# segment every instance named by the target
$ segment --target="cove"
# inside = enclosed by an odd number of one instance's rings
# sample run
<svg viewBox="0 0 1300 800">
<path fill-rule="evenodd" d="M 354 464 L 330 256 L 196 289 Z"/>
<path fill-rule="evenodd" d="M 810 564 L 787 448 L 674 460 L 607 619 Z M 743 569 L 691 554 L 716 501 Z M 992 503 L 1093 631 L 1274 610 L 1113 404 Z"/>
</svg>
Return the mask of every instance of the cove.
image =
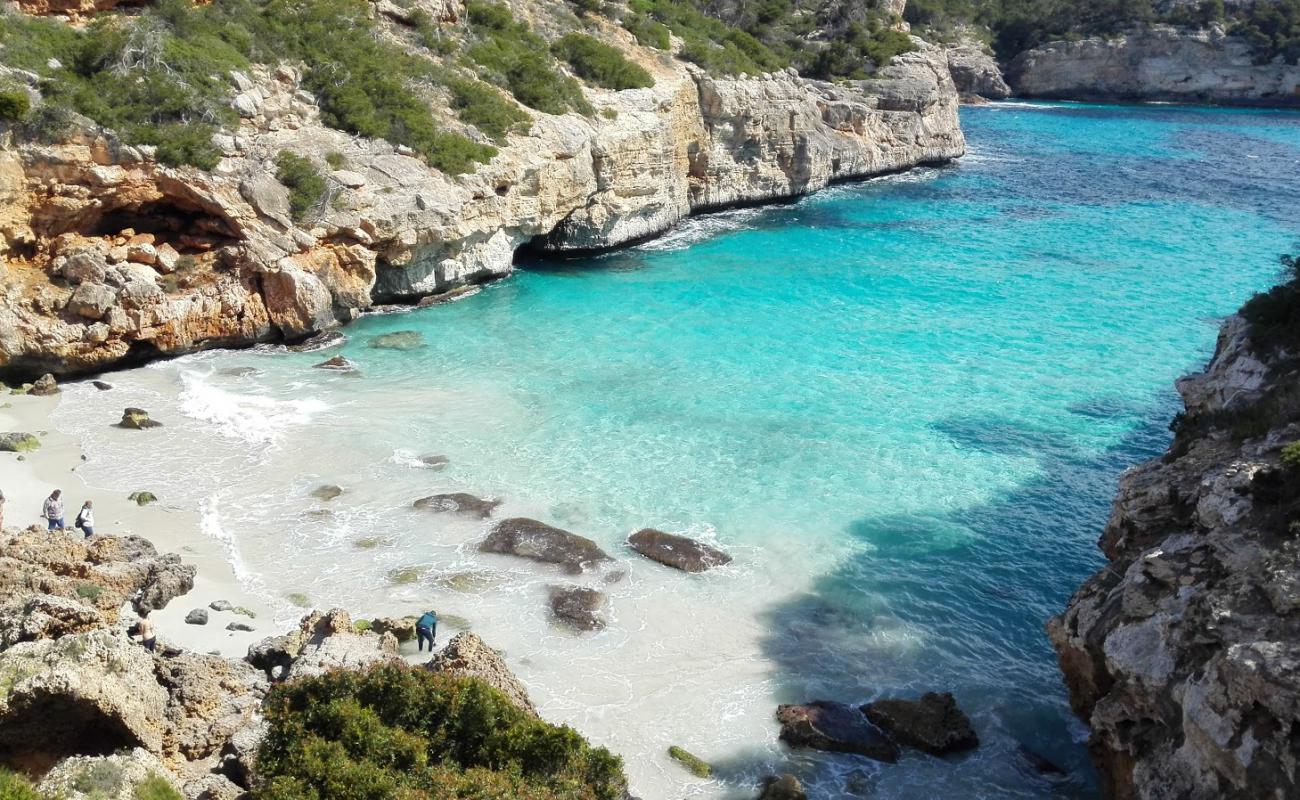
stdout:
<svg viewBox="0 0 1300 800">
<path fill-rule="evenodd" d="M 1209 356 L 1218 318 L 1279 276 L 1277 256 L 1296 245 L 1300 114 L 1034 103 L 963 110 L 971 154 L 956 164 L 833 189 L 789 205 L 698 217 L 661 239 L 625 251 L 563 263 L 525 262 L 515 276 L 450 305 L 359 320 L 339 352 L 360 365 L 356 375 L 311 369 L 329 353 L 208 352 L 120 374 L 112 398 L 75 386 L 57 421 L 87 440 L 89 482 L 154 487 L 159 496 L 204 510 L 207 531 L 226 540 L 244 582 L 274 601 L 290 591 L 367 616 L 433 604 L 503 650 L 548 719 L 571 724 L 625 758 L 634 793 L 644 797 L 748 797 L 761 775 L 794 770 L 816 798 L 1075 797 L 1096 793 L 1078 725 L 1071 715 L 1042 625 L 1102 561 L 1095 548 L 1119 471 L 1163 450 L 1177 402 L 1171 382 Z M 979 751 L 951 762 L 908 753 L 898 765 L 787 751 L 776 741 L 775 704 L 823 698 L 856 702 L 929 690 L 953 691 L 983 740 Z M 609 595 L 606 630 L 579 636 L 552 624 L 544 601 L 549 587 L 584 581 L 475 549 L 488 523 L 414 510 L 414 498 L 454 490 L 503 499 L 498 516 L 531 516 L 591 537 L 621 562 L 622 580 L 592 583 Z M 702 576 L 681 575 L 639 558 L 620 543 L 645 525 L 684 532 L 728 550 L 735 563 Z M 148 440 L 111 446 L 97 422 L 125 403 L 144 406 L 168 424 Z M 665 757 L 675 743 L 714 763 L 718 780 L 698 781 Z M 1025 745 L 1068 769 L 1065 779 L 1046 780 L 1018 752 Z M 325 481 L 347 489 L 322 515 L 308 492 Z M 383 334 L 417 331 L 412 349 L 372 347 Z M 440 473 L 413 467 L 425 453 L 449 458 Z M 392 573 L 418 567 L 416 583 L 394 583 Z M 384 539 L 383 547 L 356 549 L 363 538 Z M 301 612 L 280 599 L 285 623 Z"/>
</svg>

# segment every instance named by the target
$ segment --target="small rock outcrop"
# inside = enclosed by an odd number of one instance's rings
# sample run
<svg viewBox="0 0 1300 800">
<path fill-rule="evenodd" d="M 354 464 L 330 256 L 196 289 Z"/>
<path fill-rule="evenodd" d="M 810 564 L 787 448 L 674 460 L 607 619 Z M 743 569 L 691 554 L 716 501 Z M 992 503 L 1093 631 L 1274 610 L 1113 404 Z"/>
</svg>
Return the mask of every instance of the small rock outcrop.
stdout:
<svg viewBox="0 0 1300 800">
<path fill-rule="evenodd" d="M 714 547 L 680 535 L 668 533 L 656 529 L 646 528 L 633 533 L 628 540 L 629 546 L 637 552 L 659 563 L 687 572 L 696 573 L 706 571 L 714 567 L 726 565 L 732 561 L 731 556 Z"/>
<path fill-rule="evenodd" d="M 197 625 L 206 625 L 209 620 L 209 615 L 207 609 L 198 608 L 200 609 L 194 609 L 188 612 L 184 620 L 186 624 Z"/>
<path fill-rule="evenodd" d="M 579 573 L 599 563 L 610 561 L 610 557 L 592 540 L 529 518 L 508 518 L 498 523 L 487 538 L 479 546 L 480 552 L 512 555 L 541 562 L 561 565 L 571 573 Z"/>
<path fill-rule="evenodd" d="M 1281 448 L 1300 439 L 1300 415 L 1294 402 L 1296 361 L 1277 351 L 1261 353 L 1242 318 L 1231 318 L 1224 324 L 1215 356 L 1203 373 L 1178 382 L 1187 411 L 1176 421 L 1174 442 L 1165 456 L 1125 471 L 1099 545 L 1110 563 L 1086 581 L 1048 626 L 1075 712 L 1091 726 L 1090 750 L 1108 797 L 1195 800 L 1300 796 L 1297 734 L 1300 730 L 1300 552 L 1296 537 L 1297 464 Z"/>
<path fill-rule="evenodd" d="M 500 691 L 520 708 L 535 716 L 537 712 L 524 685 L 511 673 L 500 654 L 488 646 L 475 634 L 465 632 L 457 635 L 426 664 L 428 669 L 457 676 L 478 678 Z"/>
<path fill-rule="evenodd" d="M 329 501 L 335 499 L 343 494 L 344 490 L 339 486 L 330 484 L 326 484 L 317 487 L 310 492 L 310 496 L 316 499 L 324 501 Z"/>
<path fill-rule="evenodd" d="M 40 440 L 33 434 L 21 432 L 0 433 L 0 452 L 12 452 L 21 453 L 33 451 L 40 448 Z"/>
<path fill-rule="evenodd" d="M 981 43 L 970 38 L 964 38 L 946 50 L 949 68 L 953 81 L 963 102 L 1006 99 L 1011 95 L 1011 91 L 995 58 Z"/>
<path fill-rule="evenodd" d="M 485 499 L 466 493 L 457 492 L 433 495 L 416 500 L 413 505 L 415 508 L 441 512 L 458 513 L 483 519 L 489 518 L 502 501 L 494 499 Z"/>
<path fill-rule="evenodd" d="M 53 375 L 47 373 L 36 380 L 28 393 L 35 396 L 50 396 L 59 393 L 60 390 Z"/>
<path fill-rule="evenodd" d="M 370 630 L 377 635 L 390 634 L 400 643 L 414 640 L 416 636 L 416 630 L 417 618 L 412 616 L 397 618 L 375 618 L 370 623 Z"/>
<path fill-rule="evenodd" d="M 597 590 L 584 587 L 551 587 L 549 591 L 549 602 L 552 613 L 557 620 L 579 631 L 592 631 L 605 628 L 606 622 L 601 613 L 606 601 L 605 595 Z"/>
<path fill-rule="evenodd" d="M 862 706 L 861 710 L 871 722 L 899 744 L 915 748 L 932 755 L 942 755 L 972 749 L 978 746 L 979 740 L 967 716 L 960 710 L 951 694 L 927 692 L 918 700 L 890 699 L 878 700 Z"/>
<path fill-rule="evenodd" d="M 1017 96 L 1081 100 L 1133 100 L 1223 104 L 1227 105 L 1300 106 L 1300 66 L 1287 64 L 1280 58 L 1266 64 L 1256 64 L 1248 39 L 1226 34 L 1220 27 L 1196 32 L 1161 25 L 1114 37 L 1093 37 L 1075 41 L 1053 42 L 1020 54 L 1007 66 L 1006 77 Z"/>
<path fill-rule="evenodd" d="M 791 747 L 862 755 L 886 763 L 895 763 L 899 756 L 898 747 L 873 725 L 859 709 L 845 704 L 822 701 L 799 705 L 782 705 L 778 707 L 776 717 L 781 726 L 780 739 Z"/>
<path fill-rule="evenodd" d="M 270 679 L 278 680 L 319 675 L 333 669 L 357 669 L 376 664 L 400 662 L 397 639 L 390 633 L 358 632 L 347 612 L 339 608 L 325 612 L 313 612 L 303 617 L 297 630 L 281 636 L 272 637 L 250 646 L 247 661 L 264 672 Z"/>
<path fill-rule="evenodd" d="M 123 428 L 129 429 L 142 430 L 161 426 L 160 422 L 150 419 L 148 412 L 143 409 L 137 408 L 129 407 L 124 410 L 123 415 L 117 426 Z"/>
</svg>

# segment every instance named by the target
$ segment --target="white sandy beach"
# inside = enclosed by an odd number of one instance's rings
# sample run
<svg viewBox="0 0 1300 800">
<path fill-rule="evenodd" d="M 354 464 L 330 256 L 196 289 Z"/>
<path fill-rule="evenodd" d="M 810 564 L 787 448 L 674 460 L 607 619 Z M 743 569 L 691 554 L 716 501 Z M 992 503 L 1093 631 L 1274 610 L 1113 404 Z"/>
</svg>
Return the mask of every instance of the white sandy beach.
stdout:
<svg viewBox="0 0 1300 800">
<path fill-rule="evenodd" d="M 197 568 L 194 590 L 153 614 L 160 640 L 199 652 L 215 651 L 228 656 L 243 656 L 250 644 L 277 632 L 266 604 L 241 589 L 219 543 L 201 534 L 198 514 L 168 504 L 166 496 L 143 508 L 122 494 L 89 486 L 77 475 L 84 458 L 78 441 L 53 429 L 48 417 L 63 396 L 38 397 L 25 395 L 4 395 L 0 407 L 0 432 L 29 432 L 41 438 L 41 448 L 28 454 L 0 453 L 0 488 L 6 499 L 5 526 L 46 525 L 40 515 L 43 501 L 56 488 L 62 489 L 67 522 L 70 526 L 84 500 L 93 500 L 97 535 L 139 535 L 151 541 L 160 552 L 175 552 Z M 183 620 L 191 609 L 202 608 L 219 599 L 255 612 L 255 619 L 230 612 L 210 611 L 207 625 L 188 625 Z M 235 620 L 253 625 L 254 632 L 227 631 L 226 626 Z M 122 430 L 121 436 L 139 435 L 140 431 Z M 80 536 L 82 532 L 72 529 L 61 535 Z M 106 428 L 118 420 L 105 419 Z"/>
</svg>

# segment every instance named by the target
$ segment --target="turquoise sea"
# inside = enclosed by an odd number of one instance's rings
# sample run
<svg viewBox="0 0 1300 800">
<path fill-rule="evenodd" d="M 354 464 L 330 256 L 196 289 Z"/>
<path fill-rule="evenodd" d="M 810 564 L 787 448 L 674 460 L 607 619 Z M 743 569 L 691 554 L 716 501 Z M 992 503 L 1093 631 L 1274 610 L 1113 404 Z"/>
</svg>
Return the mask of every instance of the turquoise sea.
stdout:
<svg viewBox="0 0 1300 800">
<path fill-rule="evenodd" d="M 1300 114 L 1057 104 L 1006 104 L 962 110 L 971 153 L 956 164 L 833 189 L 791 204 L 699 217 L 651 243 L 593 259 L 521 262 L 519 273 L 459 302 L 406 313 L 369 316 L 349 328 L 341 353 L 361 365 L 357 376 L 310 368 L 331 353 L 291 354 L 278 349 L 202 354 L 122 374 L 113 393 L 73 389 L 58 422 L 88 439 L 88 481 L 131 489 L 146 478 L 162 498 L 203 511 L 206 532 L 223 540 L 243 582 L 282 607 L 281 623 L 301 613 L 281 598 L 289 590 L 366 615 L 434 606 L 504 650 L 548 718 L 569 723 L 625 757 L 635 793 L 646 799 L 749 796 L 761 775 L 794 770 L 817 798 L 1069 798 L 1094 796 L 1097 787 L 1042 625 L 1103 561 L 1095 546 L 1121 470 L 1162 452 L 1178 402 L 1171 383 L 1209 357 L 1220 318 L 1279 277 L 1278 255 L 1300 248 Z M 898 765 L 785 750 L 776 740 L 775 704 L 821 698 L 857 702 L 950 689 L 973 719 L 983 744 L 974 754 L 945 761 L 909 752 Z M 592 537 L 619 559 L 622 579 L 585 578 L 609 594 L 608 629 L 579 637 L 548 621 L 546 588 L 575 579 L 474 549 L 490 524 L 414 511 L 409 502 L 437 490 L 501 497 L 499 516 L 529 515 Z M 730 550 L 736 563 L 703 576 L 681 575 L 639 558 L 621 543 L 643 526 L 682 531 Z M 130 400 L 167 424 L 147 444 L 94 424 Z M 713 762 L 717 779 L 697 780 L 665 757 L 675 743 Z M 424 345 L 407 351 L 371 347 L 377 335 L 416 330 Z M 1063 766 L 1067 778 L 1045 779 L 1018 752 L 1023 745 Z M 346 488 L 327 508 L 307 494 L 323 481 Z M 418 469 L 418 455 L 447 455 L 445 471 Z M 391 570 L 421 567 L 416 584 L 393 585 Z"/>
</svg>

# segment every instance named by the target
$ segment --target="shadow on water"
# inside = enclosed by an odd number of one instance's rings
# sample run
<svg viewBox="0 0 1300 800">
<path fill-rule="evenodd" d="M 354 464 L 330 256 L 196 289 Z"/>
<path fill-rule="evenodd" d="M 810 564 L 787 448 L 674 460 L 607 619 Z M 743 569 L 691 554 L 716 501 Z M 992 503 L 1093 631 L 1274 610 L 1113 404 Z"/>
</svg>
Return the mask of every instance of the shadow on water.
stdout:
<svg viewBox="0 0 1300 800">
<path fill-rule="evenodd" d="M 914 696 L 929 690 L 953 692 L 974 723 L 983 743 L 976 753 L 948 762 L 910 753 L 899 766 L 883 765 L 853 757 L 789 752 L 783 763 L 772 763 L 768 753 L 741 754 L 716 768 L 741 798 L 761 775 L 792 771 L 804 781 L 812 798 L 923 797 L 937 785 L 949 785 L 956 797 L 1096 797 L 1096 781 L 1081 742 L 1086 732 L 1069 711 L 1064 687 L 1042 626 L 1062 609 L 1077 585 L 1104 562 L 1095 544 L 1109 511 L 1118 474 L 1125 468 L 1158 455 L 1168 444 L 1167 424 L 1178 404 L 1171 393 L 1154 409 L 1140 412 L 1106 397 L 1075 411 L 1084 417 L 1128 420 L 1133 430 L 1118 443 L 1102 452 L 1086 452 L 1067 436 L 1002 418 L 952 417 L 934 425 L 957 447 L 1035 458 L 1040 477 L 981 506 L 926 516 L 863 516 L 848 531 L 862 546 L 860 553 L 816 581 L 809 592 L 775 606 L 767 615 L 769 635 L 763 648 L 775 667 L 772 677 L 780 703 L 827 699 L 858 704 L 882 695 Z M 1063 767 L 1069 776 L 1053 780 L 1037 773 L 1019 749 L 1023 746 Z M 902 771 L 926 773 L 919 784 Z"/>
</svg>

